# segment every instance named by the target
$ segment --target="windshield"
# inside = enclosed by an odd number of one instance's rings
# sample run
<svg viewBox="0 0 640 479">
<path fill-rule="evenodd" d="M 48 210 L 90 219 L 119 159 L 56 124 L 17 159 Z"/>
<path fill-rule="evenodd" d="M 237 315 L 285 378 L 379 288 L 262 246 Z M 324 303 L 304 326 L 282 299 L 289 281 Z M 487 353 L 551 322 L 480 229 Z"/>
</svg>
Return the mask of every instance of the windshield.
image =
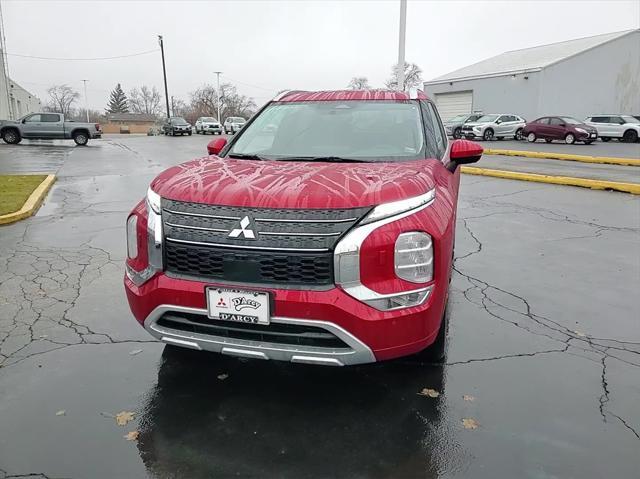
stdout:
<svg viewBox="0 0 640 479">
<path fill-rule="evenodd" d="M 211 117 L 204 117 L 200 120 L 203 122 L 217 122 L 217 120 L 215 118 Z"/>
<path fill-rule="evenodd" d="M 499 115 L 492 114 L 494 115 L 484 115 L 477 119 L 476 122 L 482 123 L 495 122 L 497 119 Z"/>
<path fill-rule="evenodd" d="M 466 120 L 468 117 L 468 115 L 464 114 L 460 115 L 458 115 L 446 121 L 449 122 L 460 122 Z"/>
<path fill-rule="evenodd" d="M 171 121 L 172 124 L 176 125 L 180 125 L 187 124 L 187 122 L 182 118 L 172 118 Z"/>
<path fill-rule="evenodd" d="M 565 123 L 570 124 L 576 125 L 583 124 L 583 122 L 571 117 L 561 117 L 561 121 L 562 119 Z"/>
<path fill-rule="evenodd" d="M 247 121 L 243 118 L 239 117 L 231 117 L 227 119 L 229 122 L 238 123 L 244 123 Z"/>
<path fill-rule="evenodd" d="M 623 115 L 622 117 L 625 122 L 629 123 L 640 124 L 640 120 L 639 120 L 632 116 Z"/>
<path fill-rule="evenodd" d="M 354 159 L 365 161 L 387 161 L 399 159 L 414 159 L 423 152 L 424 142 L 419 105 L 415 102 L 385 102 L 381 101 L 361 102 L 340 101 L 336 102 L 303 102 L 271 104 L 246 128 L 228 154 L 257 155 L 274 159 L 334 157 Z"/>
</svg>

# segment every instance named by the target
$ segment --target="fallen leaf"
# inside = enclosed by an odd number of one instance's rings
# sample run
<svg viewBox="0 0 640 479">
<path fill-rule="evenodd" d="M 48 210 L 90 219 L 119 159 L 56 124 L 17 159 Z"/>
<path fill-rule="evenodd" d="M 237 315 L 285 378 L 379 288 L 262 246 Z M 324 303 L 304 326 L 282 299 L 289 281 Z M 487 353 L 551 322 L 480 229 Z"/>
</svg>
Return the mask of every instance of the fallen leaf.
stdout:
<svg viewBox="0 0 640 479">
<path fill-rule="evenodd" d="M 466 401 L 473 402 L 475 399 L 475 397 L 471 395 L 463 395 L 463 400 Z"/>
<path fill-rule="evenodd" d="M 586 334 L 580 331 L 576 331 L 578 330 L 574 331 L 574 332 L 576 335 L 577 336 L 583 338 L 581 337 L 586 337 Z"/>
<path fill-rule="evenodd" d="M 418 393 L 419 395 L 426 396 L 433 398 L 437 398 L 440 394 L 441 393 L 433 389 L 428 388 L 424 388 L 421 392 Z"/>
<path fill-rule="evenodd" d="M 134 355 L 136 355 L 144 351 L 141 349 L 135 349 L 137 350 L 133 350 L 128 353 L 133 356 Z"/>
<path fill-rule="evenodd" d="M 228 378 L 230 376 L 227 374 L 221 374 L 216 377 L 220 380 L 224 380 Z"/>
<path fill-rule="evenodd" d="M 127 434 L 123 436 L 127 441 L 133 441 L 137 440 L 139 436 L 139 432 L 136 430 L 135 430 L 127 433 Z"/>
<path fill-rule="evenodd" d="M 127 424 L 130 421 L 134 419 L 134 413 L 127 411 L 122 411 L 117 414 L 116 414 L 115 418 L 118 425 L 123 426 Z"/>
<path fill-rule="evenodd" d="M 66 410 L 60 410 L 56 412 L 56 416 L 62 416 L 66 415 Z"/>
<path fill-rule="evenodd" d="M 463 418 L 462 421 L 463 427 L 466 429 L 477 429 L 479 426 L 479 424 L 475 419 L 471 418 Z"/>
</svg>

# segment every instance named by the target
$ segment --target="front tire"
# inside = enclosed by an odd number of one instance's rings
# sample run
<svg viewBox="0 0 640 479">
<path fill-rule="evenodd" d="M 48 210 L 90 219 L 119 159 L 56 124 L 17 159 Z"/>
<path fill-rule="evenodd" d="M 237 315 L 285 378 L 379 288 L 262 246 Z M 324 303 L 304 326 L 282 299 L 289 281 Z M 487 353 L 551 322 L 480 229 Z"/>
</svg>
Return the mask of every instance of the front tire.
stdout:
<svg viewBox="0 0 640 479">
<path fill-rule="evenodd" d="M 575 135 L 571 134 L 573 133 L 568 133 L 565 137 L 565 143 L 571 145 L 575 143 Z"/>
<path fill-rule="evenodd" d="M 494 131 L 490 128 L 488 128 L 483 134 L 483 140 L 485 141 L 489 141 L 493 140 L 494 136 Z"/>
<path fill-rule="evenodd" d="M 449 320 L 448 307 L 445 307 L 438 334 L 434 342 L 424 350 L 418 353 L 419 358 L 428 362 L 437 363 L 441 362 L 445 359 L 446 355 Z"/>
<path fill-rule="evenodd" d="M 85 146 L 88 142 L 88 135 L 84 132 L 79 132 L 74 134 L 73 139 L 77 146 Z"/>
<path fill-rule="evenodd" d="M 514 140 L 521 141 L 523 138 L 523 129 L 521 128 L 517 130 L 514 137 L 516 139 Z"/>
<path fill-rule="evenodd" d="M 458 139 L 462 138 L 461 128 L 459 127 L 454 130 L 453 137 L 454 139 Z"/>
<path fill-rule="evenodd" d="M 18 144 L 21 140 L 22 138 L 20 136 L 19 132 L 15 129 L 6 129 L 2 134 L 2 138 L 5 143 L 10 144 Z"/>
<path fill-rule="evenodd" d="M 527 135 L 527 141 L 531 143 L 534 143 L 537 139 L 535 133 L 531 132 Z"/>
</svg>

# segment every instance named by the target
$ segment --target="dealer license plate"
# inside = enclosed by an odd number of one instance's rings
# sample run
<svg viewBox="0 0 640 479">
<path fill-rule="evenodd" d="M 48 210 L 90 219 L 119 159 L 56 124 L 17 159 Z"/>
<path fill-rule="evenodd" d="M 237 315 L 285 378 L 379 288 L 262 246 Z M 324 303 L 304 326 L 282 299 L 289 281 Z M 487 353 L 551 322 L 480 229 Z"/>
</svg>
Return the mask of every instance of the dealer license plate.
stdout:
<svg viewBox="0 0 640 479">
<path fill-rule="evenodd" d="M 270 324 L 270 302 L 269 293 L 266 292 L 212 287 L 206 289 L 208 309 L 208 314 L 211 319 L 260 324 Z"/>
</svg>

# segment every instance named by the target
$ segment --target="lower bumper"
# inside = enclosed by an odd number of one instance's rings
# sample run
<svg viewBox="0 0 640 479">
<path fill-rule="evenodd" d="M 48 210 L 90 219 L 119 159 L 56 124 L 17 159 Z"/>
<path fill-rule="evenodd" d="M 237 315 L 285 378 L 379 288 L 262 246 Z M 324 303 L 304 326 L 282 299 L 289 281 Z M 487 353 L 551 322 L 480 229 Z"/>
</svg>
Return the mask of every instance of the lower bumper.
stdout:
<svg viewBox="0 0 640 479">
<path fill-rule="evenodd" d="M 345 347 L 335 347 L 331 348 L 298 345 L 229 337 L 221 334 L 202 334 L 195 330 L 189 331 L 189 325 L 197 325 L 185 318 L 179 323 L 183 328 L 170 327 L 160 321 L 168 313 L 198 315 L 207 318 L 206 309 L 183 307 L 172 305 L 162 305 L 155 308 L 144 322 L 145 329 L 153 336 L 166 343 L 197 350 L 202 350 L 240 357 L 268 360 L 269 359 L 300 363 L 340 366 L 374 362 L 376 359 L 369 347 L 342 328 L 330 322 L 279 317 L 272 317 L 270 322 L 278 324 L 309 326 L 327 331 L 344 343 Z M 234 323 L 229 323 L 229 328 L 233 329 Z"/>
<path fill-rule="evenodd" d="M 99 132 L 93 133 L 91 136 L 92 139 L 100 139 L 102 137 L 102 133 L 101 131 Z"/>
</svg>

